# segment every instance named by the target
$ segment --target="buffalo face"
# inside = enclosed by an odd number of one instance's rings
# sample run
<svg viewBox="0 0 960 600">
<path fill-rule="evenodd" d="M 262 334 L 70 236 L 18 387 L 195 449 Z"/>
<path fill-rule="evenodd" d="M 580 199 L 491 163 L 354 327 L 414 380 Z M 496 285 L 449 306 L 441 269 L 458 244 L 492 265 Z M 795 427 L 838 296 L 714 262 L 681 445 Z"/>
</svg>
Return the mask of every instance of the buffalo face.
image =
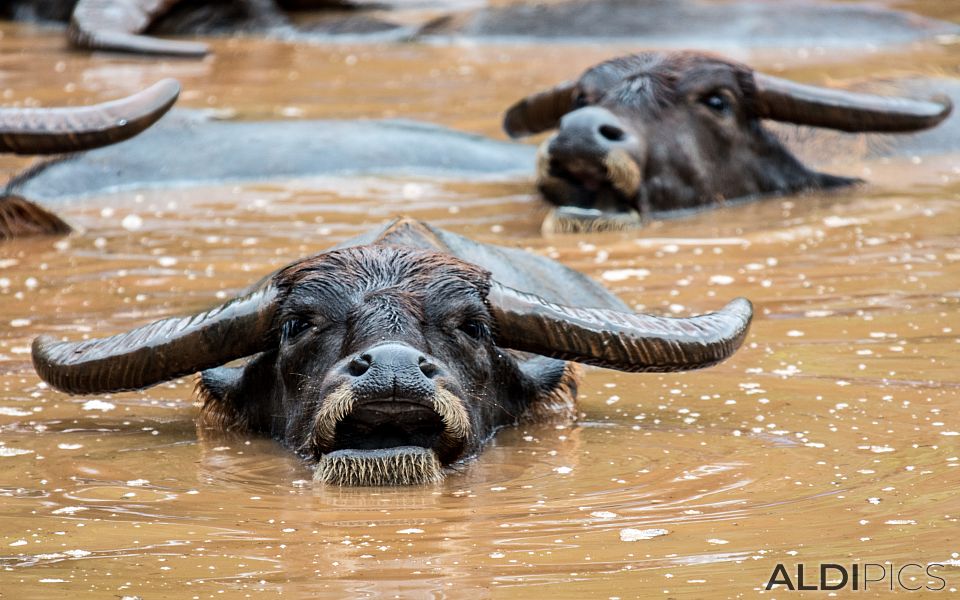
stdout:
<svg viewBox="0 0 960 600">
<path fill-rule="evenodd" d="M 445 254 L 385 246 L 373 253 L 369 248 L 351 248 L 328 253 L 320 260 L 295 265 L 277 275 L 283 291 L 277 321 L 280 330 L 276 349 L 257 359 L 256 372 L 266 369 L 274 378 L 265 388 L 258 375 L 244 378 L 231 390 L 219 383 L 217 370 L 203 374 L 209 390 L 217 390 L 212 410 L 221 410 L 223 401 L 253 396 L 271 399 L 244 416 L 255 419 L 254 428 L 270 431 L 307 456 L 319 460 L 323 479 L 340 483 L 392 483 L 377 477 L 397 475 L 411 459 L 422 468 L 412 470 L 425 480 L 438 477 L 439 468 L 473 454 L 496 429 L 515 420 L 526 409 L 518 391 L 558 382 L 564 369 L 561 362 L 549 373 L 540 374 L 555 381 L 534 381 L 523 374 L 513 356 L 494 347 L 492 318 L 485 302 L 489 289 L 489 273 Z M 415 448 L 431 450 L 426 455 Z"/>
<path fill-rule="evenodd" d="M 566 360 L 635 372 L 669 372 L 710 366 L 733 354 L 745 337 L 752 313 L 749 302 L 739 298 L 718 312 L 687 319 L 667 318 L 602 309 L 559 305 L 496 282 L 487 270 L 446 253 L 413 247 L 375 244 L 338 249 L 296 262 L 269 277 L 249 293 L 198 315 L 162 320 L 119 335 L 81 342 L 61 342 L 41 337 L 33 343 L 34 366 L 43 379 L 59 390 L 86 394 L 138 389 L 202 370 L 199 386 L 205 424 L 270 434 L 317 464 L 316 477 L 326 483 L 348 485 L 411 484 L 439 480 L 446 466 L 476 454 L 498 428 L 548 412 L 552 406 L 572 407 L 576 394 L 576 377 Z M 226 362 L 251 356 L 243 367 L 225 367 Z"/>
<path fill-rule="evenodd" d="M 586 71 L 577 82 L 564 84 L 521 100 L 506 112 L 504 127 L 514 137 L 557 129 L 541 146 L 538 158 L 537 186 L 545 199 L 556 207 L 545 226 L 555 230 L 604 229 L 634 226 L 650 213 L 704 207 L 731 199 L 841 185 L 853 180 L 816 173 L 805 168 L 760 122 L 767 119 L 853 131 L 908 131 L 934 126 L 950 113 L 950 102 L 926 102 L 883 98 L 803 86 L 757 73 L 743 65 L 698 53 L 641 53 L 604 62 Z"/>
</svg>

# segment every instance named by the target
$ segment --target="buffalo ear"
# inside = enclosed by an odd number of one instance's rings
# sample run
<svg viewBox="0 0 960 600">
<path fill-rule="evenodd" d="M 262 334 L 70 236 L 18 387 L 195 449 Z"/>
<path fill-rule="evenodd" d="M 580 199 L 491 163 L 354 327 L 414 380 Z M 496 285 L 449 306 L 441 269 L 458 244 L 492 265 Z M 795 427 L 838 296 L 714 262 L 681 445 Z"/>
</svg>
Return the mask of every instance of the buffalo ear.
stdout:
<svg viewBox="0 0 960 600">
<path fill-rule="evenodd" d="M 218 367 L 202 371 L 197 386 L 197 394 L 204 400 L 204 404 L 209 403 L 228 403 L 230 398 L 239 397 L 239 390 L 242 386 L 244 367 Z"/>
<path fill-rule="evenodd" d="M 561 418 L 565 419 L 574 416 L 579 382 L 583 371 L 576 363 L 564 361 L 536 355 L 517 360 L 524 381 L 525 397 L 532 399 L 524 412 L 524 419 L 539 422 L 549 419 Z"/>
<path fill-rule="evenodd" d="M 201 422 L 203 426 L 224 431 L 236 430 L 262 431 L 269 426 L 268 416 L 271 412 L 275 368 L 276 352 L 265 352 L 256 356 L 245 365 L 237 367 L 218 367 L 205 370 L 201 373 L 196 388 L 196 394 L 201 406 Z"/>
<path fill-rule="evenodd" d="M 504 115 L 503 128 L 510 137 L 515 138 L 536 134 L 556 127 L 564 115 L 572 110 L 574 102 L 573 95 L 577 82 L 564 82 L 550 89 L 530 95 L 511 106 Z"/>
</svg>

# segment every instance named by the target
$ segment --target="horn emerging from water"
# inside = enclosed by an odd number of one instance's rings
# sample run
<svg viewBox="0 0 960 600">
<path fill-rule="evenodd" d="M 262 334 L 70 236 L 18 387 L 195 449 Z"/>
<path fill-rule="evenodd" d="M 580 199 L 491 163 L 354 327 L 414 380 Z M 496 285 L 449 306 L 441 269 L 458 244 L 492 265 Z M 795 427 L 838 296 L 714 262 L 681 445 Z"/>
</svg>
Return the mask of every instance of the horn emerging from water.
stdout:
<svg viewBox="0 0 960 600">
<path fill-rule="evenodd" d="M 74 9 L 68 31 L 68 36 L 72 44 L 81 48 L 97 49 L 144 54 L 196 57 L 205 55 L 209 48 L 203 43 L 167 40 L 141 35 L 158 17 L 183 0 L 79 0 Z"/>
<path fill-rule="evenodd" d="M 745 338 L 752 318 L 752 305 L 744 298 L 735 299 L 720 311 L 690 318 L 673 318 L 621 312 L 611 310 L 565 306 L 551 303 L 537 296 L 494 283 L 488 296 L 488 301 L 498 329 L 497 342 L 499 346 L 582 363 L 629 372 L 670 372 L 704 368 L 725 360 L 737 350 Z"/>
<path fill-rule="evenodd" d="M 503 127 L 506 133 L 513 138 L 536 134 L 556 127 L 563 116 L 573 108 L 573 92 L 576 86 L 576 82 L 564 82 L 550 89 L 529 96 L 516 103 L 508 109 L 504 116 Z"/>
<path fill-rule="evenodd" d="M 269 285 L 208 311 L 192 316 L 166 319 L 111 337 L 79 342 L 59 342 L 47 336 L 38 337 L 33 343 L 32 354 L 34 367 L 41 378 L 57 390 L 77 394 L 105 393 L 141 389 L 263 351 L 276 345 L 274 322 L 277 294 L 276 287 Z"/>
<path fill-rule="evenodd" d="M 165 79 L 148 88 L 128 97 L 92 106 L 70 108 L 0 109 L 0 151 L 27 155 L 71 152 L 91 149 L 119 142 L 135 136 L 153 124 L 171 108 L 180 93 L 180 85 L 175 79 Z"/>
<path fill-rule="evenodd" d="M 945 96 L 936 98 L 930 101 L 886 97 L 831 89 L 801 84 L 755 72 L 754 77 L 757 94 L 758 106 L 761 117 L 795 124 L 829 128 L 849 132 L 907 132 L 931 128 L 943 121 L 952 112 L 952 102 Z"/>
</svg>

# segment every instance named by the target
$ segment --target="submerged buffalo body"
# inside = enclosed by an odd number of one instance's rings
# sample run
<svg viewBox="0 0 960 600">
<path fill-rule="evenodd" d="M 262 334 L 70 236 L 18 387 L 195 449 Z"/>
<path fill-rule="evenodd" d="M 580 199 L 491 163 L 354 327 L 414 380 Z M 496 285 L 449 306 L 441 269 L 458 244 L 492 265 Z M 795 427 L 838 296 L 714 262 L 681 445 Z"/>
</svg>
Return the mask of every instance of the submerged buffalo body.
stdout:
<svg viewBox="0 0 960 600">
<path fill-rule="evenodd" d="M 312 177 L 323 175 L 388 175 L 395 174 L 465 179 L 495 177 L 520 179 L 528 176 L 535 166 L 535 150 L 531 146 L 495 140 L 424 123 L 396 120 L 342 121 L 333 120 L 221 121 L 193 111 L 175 110 L 149 130 L 127 142 L 40 164 L 8 183 L 8 192 L 23 195 L 54 207 L 84 196 L 133 190 Z"/>
<path fill-rule="evenodd" d="M 959 32 L 957 25 L 911 13 L 863 3 L 839 3 L 826 0 L 783 0 L 776 2 L 748 0 L 593 0 L 523 0 L 507 2 L 487 2 L 481 8 L 440 16 L 421 30 L 423 35 L 509 40 L 545 40 L 556 42 L 605 39 L 651 46 L 684 47 L 851 47 L 861 51 L 866 45 L 895 45 Z"/>
<path fill-rule="evenodd" d="M 522 251 L 481 244 L 405 218 L 318 255 L 299 260 L 269 276 L 241 297 L 199 315 L 164 320 L 112 337 L 81 342 L 62 342 L 40 337 L 33 343 L 34 368 L 54 388 L 78 395 L 140 389 L 202 370 L 198 388 L 205 424 L 269 434 L 317 465 L 317 478 L 326 483 L 352 485 L 421 483 L 438 480 L 447 466 L 475 455 L 499 427 L 570 411 L 574 407 L 580 363 L 634 372 L 668 372 L 707 367 L 729 357 L 744 340 L 752 315 L 749 302 L 739 298 L 717 313 L 682 319 L 637 314 L 595 282 L 551 260 Z M 250 356 L 244 366 L 225 367 L 226 362 Z"/>
<path fill-rule="evenodd" d="M 167 79 L 129 97 L 93 106 L 74 108 L 14 109 L 0 109 L 0 152 L 28 155 L 57 154 L 84 151 L 121 142 L 139 134 L 152 125 L 172 107 L 180 93 L 180 86 L 175 80 Z M 7 187 L 0 195 L 0 239 L 35 234 L 67 233 L 70 229 L 61 219 Z"/>
<path fill-rule="evenodd" d="M 742 64 L 696 52 L 649 52 L 612 59 L 588 69 L 579 79 L 527 97 L 507 110 L 503 127 L 513 138 L 557 129 L 540 147 L 536 183 L 545 199 L 558 208 L 544 226 L 556 230 L 635 227 L 650 213 L 705 207 L 736 199 L 842 186 L 856 180 L 816 172 L 803 165 L 763 123 L 764 119 L 851 132 L 905 133 L 933 127 L 948 116 L 953 106 L 947 98 L 925 101 L 883 97 L 807 86 L 758 73 Z"/>
<path fill-rule="evenodd" d="M 35 234 L 67 232 L 70 227 L 47 210 L 61 208 L 91 195 L 149 189 L 311 177 L 321 175 L 410 175 L 464 179 L 495 177 L 522 179 L 534 169 L 535 151 L 531 146 L 500 141 L 427 124 L 404 121 L 310 121 L 236 122 L 215 120 L 195 111 L 174 111 L 154 126 L 128 141 L 41 162 L 12 179 L 0 193 L 0 239 Z M 147 124 L 128 108 L 111 116 L 111 125 L 100 137 L 102 144 L 138 133 Z M 21 145 L 19 152 L 34 153 L 80 149 L 67 143 L 79 141 L 77 134 L 62 135 L 57 145 L 50 144 L 48 126 L 42 138 L 35 138 L 29 147 Z M 11 110 L 7 122 L 15 124 L 23 141 L 24 128 L 38 120 L 25 121 L 22 112 Z M 170 105 L 164 104 L 149 113 L 154 121 Z M 0 138 L 0 149 L 13 150 L 8 138 Z M 77 125 L 75 118 L 66 122 L 67 130 Z M 38 139 L 48 140 L 46 149 L 39 147 Z M 121 128 L 116 121 L 127 123 Z"/>
</svg>

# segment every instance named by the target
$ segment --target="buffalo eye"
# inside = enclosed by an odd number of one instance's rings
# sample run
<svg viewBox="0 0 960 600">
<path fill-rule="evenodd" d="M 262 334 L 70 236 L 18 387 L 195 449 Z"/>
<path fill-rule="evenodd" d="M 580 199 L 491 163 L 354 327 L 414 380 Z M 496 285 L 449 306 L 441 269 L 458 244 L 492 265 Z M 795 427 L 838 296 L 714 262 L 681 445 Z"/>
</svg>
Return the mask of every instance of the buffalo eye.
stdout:
<svg viewBox="0 0 960 600">
<path fill-rule="evenodd" d="M 730 102 L 721 92 L 715 91 L 707 94 L 701 98 L 700 102 L 718 114 L 727 114 L 730 110 Z"/>
<path fill-rule="evenodd" d="M 311 323 L 304 319 L 295 317 L 285 320 L 281 327 L 281 342 L 284 343 L 291 341 L 311 327 Z"/>
<path fill-rule="evenodd" d="M 487 332 L 487 328 L 485 324 L 478 320 L 474 319 L 468 319 L 461 324 L 458 329 L 471 338 L 477 340 L 483 339 Z"/>
<path fill-rule="evenodd" d="M 588 105 L 588 100 L 587 96 L 584 92 L 580 91 L 576 95 L 573 101 L 573 109 L 577 109 L 582 108 Z"/>
</svg>

